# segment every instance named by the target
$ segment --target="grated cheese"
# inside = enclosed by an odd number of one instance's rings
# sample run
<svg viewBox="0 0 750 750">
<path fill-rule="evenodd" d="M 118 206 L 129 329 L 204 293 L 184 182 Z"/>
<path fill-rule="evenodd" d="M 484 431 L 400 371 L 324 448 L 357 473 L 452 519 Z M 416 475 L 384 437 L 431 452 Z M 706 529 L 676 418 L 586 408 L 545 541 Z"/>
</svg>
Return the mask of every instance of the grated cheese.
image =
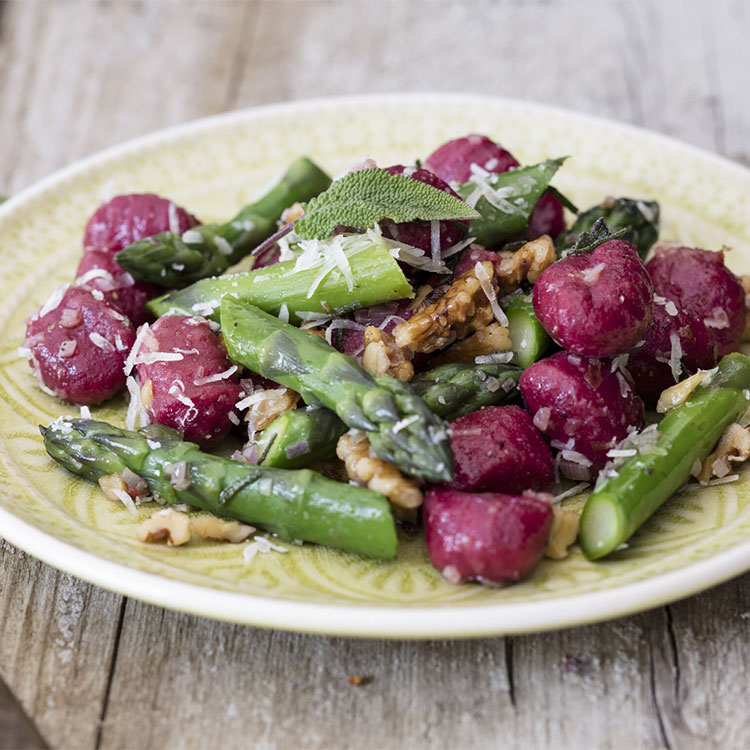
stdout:
<svg viewBox="0 0 750 750">
<path fill-rule="evenodd" d="M 230 378 L 232 374 L 236 372 L 238 368 L 235 364 L 223 372 L 215 374 L 197 378 L 193 380 L 194 385 L 201 386 L 206 384 L 223 380 Z"/>
<path fill-rule="evenodd" d="M 100 334 L 96 332 L 90 332 L 88 336 L 89 340 L 96 346 L 101 349 L 105 351 L 114 352 L 115 348 L 113 344 L 107 339 Z"/>
<path fill-rule="evenodd" d="M 55 290 L 52 293 L 33 318 L 35 320 L 43 317 L 57 308 L 60 304 L 65 294 L 69 288 L 71 284 L 63 284 Z"/>
<path fill-rule="evenodd" d="M 507 317 L 500 306 L 497 299 L 497 293 L 494 288 L 489 275 L 482 265 L 481 261 L 478 261 L 475 266 L 475 274 L 491 306 L 494 315 L 498 323 L 502 326 L 508 326 L 508 321 Z"/>
<path fill-rule="evenodd" d="M 257 537 L 243 549 L 242 555 L 245 562 L 250 563 L 258 553 L 267 553 L 273 551 L 284 553 L 288 552 L 288 548 L 284 547 L 269 540 L 266 535 L 261 537 Z"/>
</svg>

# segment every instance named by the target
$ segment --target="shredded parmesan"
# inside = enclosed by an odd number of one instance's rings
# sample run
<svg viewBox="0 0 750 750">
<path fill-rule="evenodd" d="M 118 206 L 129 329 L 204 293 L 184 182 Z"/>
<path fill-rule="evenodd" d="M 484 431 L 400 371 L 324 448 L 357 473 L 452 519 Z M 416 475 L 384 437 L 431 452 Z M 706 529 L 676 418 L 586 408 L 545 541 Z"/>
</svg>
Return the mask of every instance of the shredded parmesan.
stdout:
<svg viewBox="0 0 750 750">
<path fill-rule="evenodd" d="M 494 315 L 498 323 L 502 326 L 508 326 L 508 321 L 507 317 L 500 306 L 497 299 L 497 293 L 495 290 L 490 277 L 480 261 L 478 261 L 474 268 L 475 274 L 491 306 Z"/>
<path fill-rule="evenodd" d="M 101 349 L 105 351 L 114 352 L 115 348 L 113 344 L 107 339 L 100 334 L 96 332 L 90 332 L 88 337 L 94 345 Z"/>
<path fill-rule="evenodd" d="M 271 551 L 275 551 L 281 553 L 289 552 L 287 548 L 283 546 L 270 541 L 267 536 L 258 537 L 256 536 L 252 542 L 245 546 L 242 555 L 245 562 L 250 563 L 258 553 L 267 553 Z"/>
<path fill-rule="evenodd" d="M 196 378 L 193 381 L 194 385 L 201 386 L 206 384 L 223 380 L 230 378 L 238 369 L 238 368 L 235 364 L 223 372 L 207 376 Z"/>
<path fill-rule="evenodd" d="M 35 319 L 42 318 L 49 313 L 56 309 L 60 304 L 66 292 L 70 286 L 69 284 L 63 284 L 55 290 L 52 293 L 33 318 Z"/>
</svg>

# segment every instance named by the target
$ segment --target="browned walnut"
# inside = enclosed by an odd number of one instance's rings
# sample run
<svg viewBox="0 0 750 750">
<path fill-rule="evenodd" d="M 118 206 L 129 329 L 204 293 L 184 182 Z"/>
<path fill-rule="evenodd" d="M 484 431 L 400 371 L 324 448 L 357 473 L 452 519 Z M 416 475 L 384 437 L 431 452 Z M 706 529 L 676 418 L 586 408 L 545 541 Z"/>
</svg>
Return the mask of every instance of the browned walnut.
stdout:
<svg viewBox="0 0 750 750">
<path fill-rule="evenodd" d="M 750 431 L 739 424 L 733 423 L 728 426 L 722 435 L 714 452 L 709 455 L 702 464 L 698 478 L 701 483 L 708 482 L 714 476 L 721 478 L 733 472 L 729 462 L 740 463 L 750 458 Z"/>
<path fill-rule="evenodd" d="M 190 519 L 187 514 L 169 508 L 155 512 L 137 527 L 136 533 L 139 540 L 145 542 L 159 541 L 166 539 L 168 546 L 180 546 L 190 541 L 191 536 Z"/>
<path fill-rule="evenodd" d="M 364 368 L 376 375 L 386 374 L 403 381 L 408 382 L 413 378 L 414 370 L 412 363 L 408 360 L 404 351 L 397 345 L 393 336 L 377 327 L 368 325 L 364 333 L 364 348 L 362 364 Z"/>
<path fill-rule="evenodd" d="M 568 548 L 575 543 L 578 536 L 580 516 L 573 511 L 558 507 L 553 507 L 553 518 L 545 550 L 545 556 L 552 559 L 560 560 L 568 556 Z"/>
<path fill-rule="evenodd" d="M 192 532 L 201 537 L 210 539 L 223 540 L 233 543 L 239 543 L 244 541 L 255 531 L 254 527 L 243 524 L 235 520 L 222 519 L 212 515 L 207 514 L 190 518 L 190 525 Z"/>
<path fill-rule="evenodd" d="M 405 322 L 398 324 L 394 330 L 394 337 L 397 345 L 402 348 L 408 348 L 416 352 L 429 353 L 443 348 L 457 339 L 461 339 L 473 332 L 486 327 L 494 319 L 494 313 L 489 299 L 478 278 L 475 266 L 453 282 L 443 295 Z M 494 265 L 486 260 L 476 265 L 483 268 L 491 285 L 494 277 Z"/>
<path fill-rule="evenodd" d="M 369 489 L 384 495 L 395 507 L 410 510 L 418 508 L 423 503 L 423 496 L 418 487 L 404 477 L 395 466 L 379 458 L 370 455 L 370 442 L 362 431 L 351 430 L 339 439 L 337 446 L 337 455 L 345 464 L 348 476 L 353 480 L 366 485 Z"/>
<path fill-rule="evenodd" d="M 256 391 L 252 394 L 263 394 L 260 398 L 251 405 L 245 416 L 245 420 L 248 424 L 248 433 L 262 430 L 281 415 L 295 408 L 300 398 L 299 394 L 291 389 L 284 387 Z"/>
<path fill-rule="evenodd" d="M 457 342 L 433 361 L 437 365 L 454 362 L 473 363 L 476 357 L 489 354 L 496 351 L 507 351 L 511 349 L 511 341 L 508 329 L 496 322 Z"/>
<path fill-rule="evenodd" d="M 557 259 L 553 241 L 549 235 L 543 235 L 526 243 L 511 255 L 503 259 L 499 265 L 496 275 L 503 291 L 508 292 L 519 287 L 524 280 L 534 283 L 544 269 L 551 265 Z"/>
</svg>

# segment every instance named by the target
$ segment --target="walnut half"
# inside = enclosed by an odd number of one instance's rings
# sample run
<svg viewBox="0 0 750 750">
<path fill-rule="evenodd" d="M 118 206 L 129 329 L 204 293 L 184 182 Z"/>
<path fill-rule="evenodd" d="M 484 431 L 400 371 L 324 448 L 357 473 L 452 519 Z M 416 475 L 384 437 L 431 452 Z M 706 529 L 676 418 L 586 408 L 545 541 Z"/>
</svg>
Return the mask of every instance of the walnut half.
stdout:
<svg viewBox="0 0 750 750">
<path fill-rule="evenodd" d="M 737 423 L 733 423 L 728 426 L 722 435 L 716 448 L 704 461 L 697 478 L 702 483 L 708 482 L 714 476 L 721 478 L 731 474 L 730 462 L 742 463 L 750 457 L 750 431 Z"/>
<path fill-rule="evenodd" d="M 160 541 L 166 539 L 168 546 L 179 546 L 191 541 L 190 517 L 186 514 L 170 508 L 157 511 L 139 525 L 136 530 L 137 538 L 143 542 Z"/>
<path fill-rule="evenodd" d="M 553 507 L 553 518 L 544 554 L 549 558 L 556 560 L 564 559 L 568 554 L 568 548 L 575 543 L 578 536 L 580 516 L 573 511 L 558 507 Z"/>
<path fill-rule="evenodd" d="M 509 257 L 502 260 L 497 270 L 497 277 L 504 292 L 509 292 L 519 287 L 524 280 L 534 283 L 538 278 L 542 271 L 557 260 L 553 241 L 549 235 L 543 235 L 524 244 Z"/>
<path fill-rule="evenodd" d="M 508 329 L 496 322 L 457 342 L 434 360 L 436 365 L 454 362 L 473 363 L 476 357 L 489 354 L 498 351 L 507 351 L 511 349 L 511 341 Z"/>
<path fill-rule="evenodd" d="M 386 374 L 406 382 L 410 381 L 414 374 L 414 368 L 412 364 L 407 358 L 404 351 L 396 343 L 392 335 L 374 326 L 368 326 L 364 333 L 364 350 L 362 363 L 364 368 L 376 375 Z"/>
<path fill-rule="evenodd" d="M 395 343 L 402 348 L 408 348 L 415 352 L 429 353 L 443 348 L 451 343 L 487 326 L 495 318 L 492 306 L 477 275 L 475 266 L 453 282 L 444 294 L 408 320 L 398 324 L 394 330 Z M 488 280 L 491 284 L 494 277 L 494 266 L 491 262 L 485 261 L 477 264 L 485 271 Z"/>
<path fill-rule="evenodd" d="M 363 483 L 370 489 L 386 496 L 393 505 L 404 510 L 413 510 L 421 506 L 423 499 L 422 493 L 417 486 L 403 476 L 395 466 L 381 459 L 370 455 L 370 442 L 362 432 L 351 430 L 339 439 L 337 446 L 337 455 L 345 464 L 348 476 L 353 480 Z"/>
</svg>

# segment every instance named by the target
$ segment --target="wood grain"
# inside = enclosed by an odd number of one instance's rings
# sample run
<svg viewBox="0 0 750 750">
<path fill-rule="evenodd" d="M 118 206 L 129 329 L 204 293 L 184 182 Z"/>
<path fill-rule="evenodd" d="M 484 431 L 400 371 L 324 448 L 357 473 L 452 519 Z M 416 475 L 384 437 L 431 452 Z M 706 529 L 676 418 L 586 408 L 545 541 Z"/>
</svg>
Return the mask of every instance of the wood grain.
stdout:
<svg viewBox="0 0 750 750">
<path fill-rule="evenodd" d="M 749 681 L 750 575 L 674 605 L 615 622 L 535 636 L 462 642 L 394 643 L 305 636 L 234 626 L 166 611 L 111 594 L 51 569 L 0 543 L 0 673 L 52 747 L 294 747 L 421 748 L 551 747 L 740 748 L 750 744 L 750 722 L 746 709 Z M 503 0 L 256 0 L 132 0 L 5 0 L 0 11 L 0 192 L 14 192 L 64 164 L 108 145 L 177 122 L 233 108 L 286 99 L 367 92 L 420 90 L 469 91 L 537 100 L 627 121 L 670 134 L 750 164 L 750 98 L 745 94 L 750 60 L 750 6 L 740 0 L 649 1 Z M 359 687 L 347 682 L 352 674 L 367 677 Z"/>
</svg>

